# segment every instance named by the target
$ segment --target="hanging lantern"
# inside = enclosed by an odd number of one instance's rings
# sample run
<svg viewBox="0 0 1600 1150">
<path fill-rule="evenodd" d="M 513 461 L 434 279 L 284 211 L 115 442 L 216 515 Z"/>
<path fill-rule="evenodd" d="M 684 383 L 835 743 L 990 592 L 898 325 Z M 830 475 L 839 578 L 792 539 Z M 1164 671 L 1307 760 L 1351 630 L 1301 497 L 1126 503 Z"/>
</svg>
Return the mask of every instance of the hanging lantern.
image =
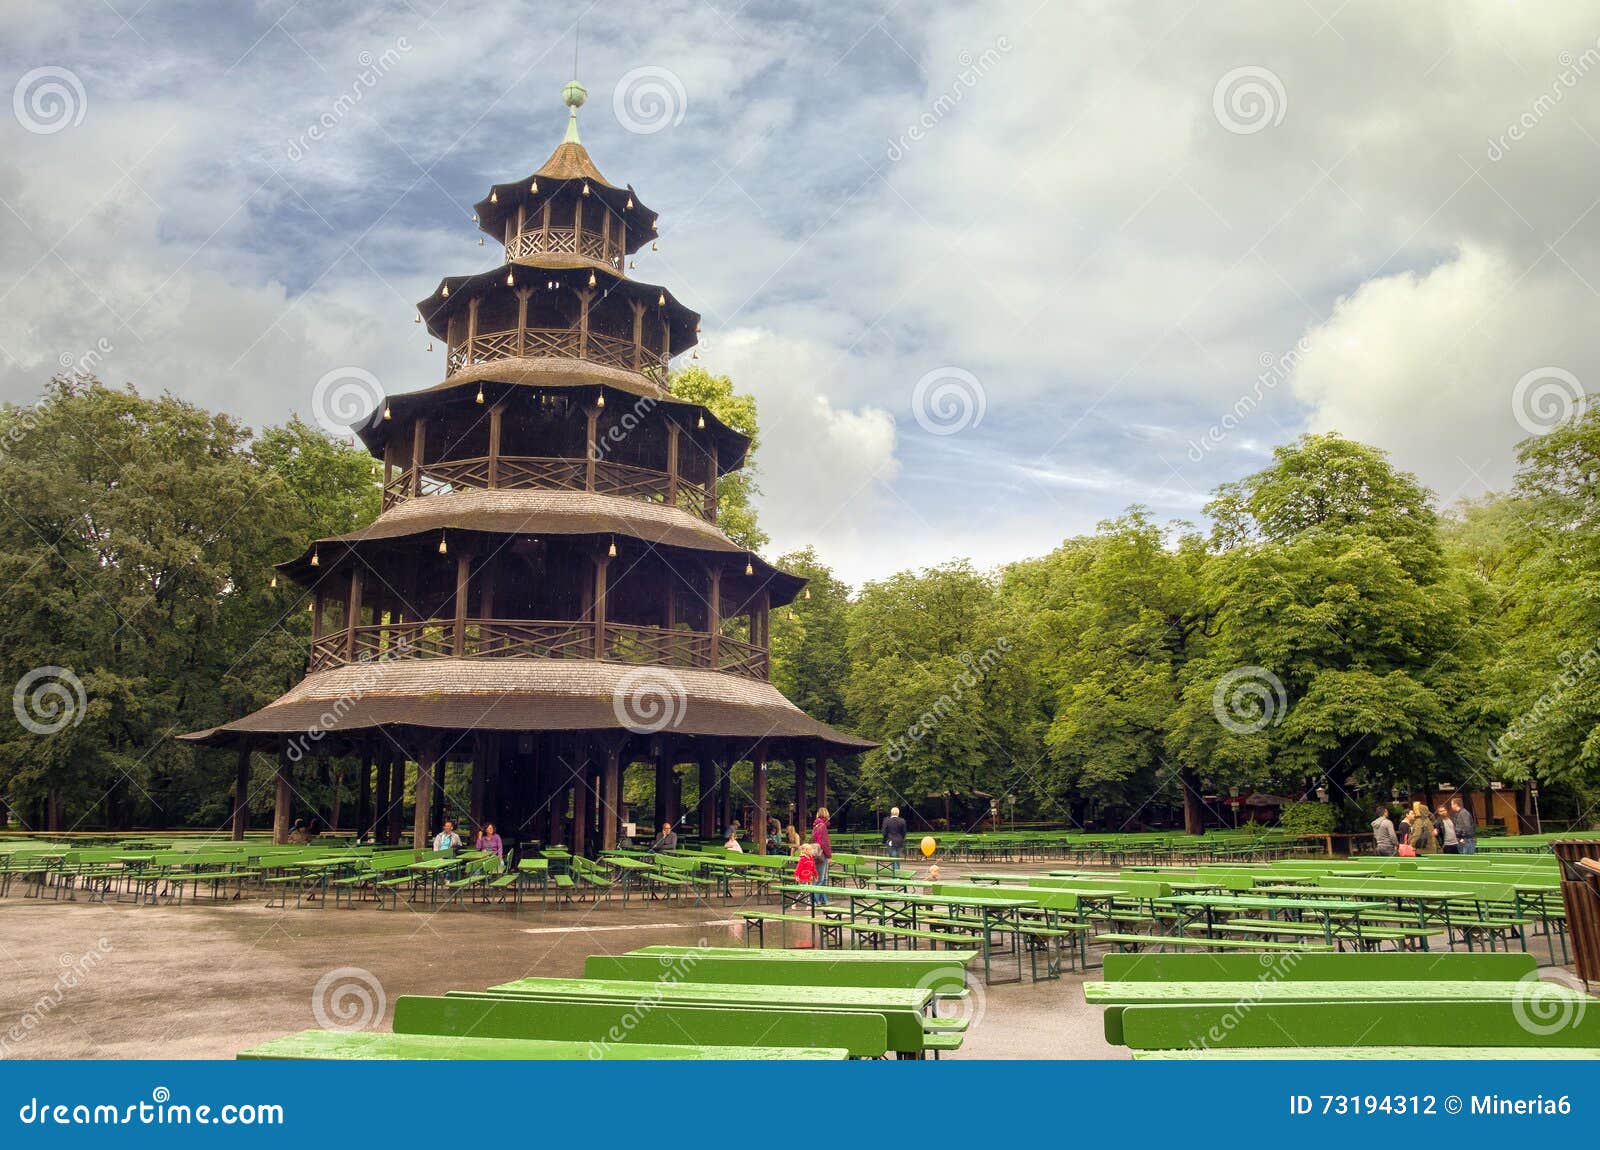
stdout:
<svg viewBox="0 0 1600 1150">
<path fill-rule="evenodd" d="M 438 546 L 438 553 L 441 555 L 447 555 L 448 549 L 445 534 L 442 530 L 440 540 Z"/>
<path fill-rule="evenodd" d="M 608 545 L 608 558 L 617 558 L 617 548 L 613 538 Z"/>
<path fill-rule="evenodd" d="M 633 209 L 634 205 L 634 201 L 630 193 L 625 206 L 629 210 Z"/>
<path fill-rule="evenodd" d="M 811 597 L 811 593 L 808 585 L 803 590 L 803 598 L 808 601 Z"/>
<path fill-rule="evenodd" d="M 628 266 L 629 270 L 636 270 L 636 261 L 631 258 L 628 262 Z"/>
<path fill-rule="evenodd" d="M 590 195 L 590 188 L 588 182 L 586 180 L 582 186 L 581 193 L 584 197 Z"/>
<path fill-rule="evenodd" d="M 692 352 L 691 359 L 698 362 L 699 357 L 697 348 Z"/>
<path fill-rule="evenodd" d="M 475 402 L 480 405 L 484 404 L 485 400 L 485 395 L 481 381 L 478 389 Z"/>
<path fill-rule="evenodd" d="M 419 312 L 414 318 L 414 324 L 421 324 L 422 320 Z"/>
<path fill-rule="evenodd" d="M 658 295 L 658 306 L 664 306 L 666 302 L 664 291 L 663 289 Z"/>
<path fill-rule="evenodd" d="M 651 248 L 652 252 L 659 251 L 659 247 L 658 242 L 652 240 Z"/>
<path fill-rule="evenodd" d="M 752 576 L 754 572 L 753 569 L 753 564 L 750 558 L 748 556 L 744 574 L 747 576 Z"/>
<path fill-rule="evenodd" d="M 270 580 L 269 585 L 270 589 L 277 589 L 277 580 L 275 571 Z"/>
<path fill-rule="evenodd" d="M 478 246 L 485 246 L 485 239 L 481 234 L 478 238 Z"/>
<path fill-rule="evenodd" d="M 497 190 L 491 190 L 490 202 L 493 204 L 498 203 L 498 199 Z"/>
<path fill-rule="evenodd" d="M 596 408 L 605 408 L 605 397 L 603 391 L 597 395 L 596 404 Z"/>
<path fill-rule="evenodd" d="M 595 273 L 591 270 L 588 281 L 588 286 L 592 288 L 597 285 L 597 279 Z"/>
<path fill-rule="evenodd" d="M 307 606 L 307 613 L 313 613 L 315 606 L 314 601 L 308 601 Z"/>
<path fill-rule="evenodd" d="M 508 270 L 508 272 L 505 281 L 506 286 L 514 286 L 514 273 Z"/>
<path fill-rule="evenodd" d="M 313 554 L 310 560 L 310 566 L 315 567 L 320 566 L 319 552 L 314 548 Z"/>
<path fill-rule="evenodd" d="M 386 401 L 382 418 L 387 421 L 392 419 L 392 410 L 389 404 Z"/>
<path fill-rule="evenodd" d="M 431 353 L 434 349 L 434 345 L 431 339 L 428 344 L 426 350 Z"/>
<path fill-rule="evenodd" d="M 536 179 L 531 181 L 530 188 L 530 194 L 538 194 L 538 184 Z"/>
<path fill-rule="evenodd" d="M 478 215 L 475 211 L 472 214 L 472 222 L 477 225 L 480 221 Z"/>
<path fill-rule="evenodd" d="M 441 297 L 449 297 L 449 287 L 447 283 L 441 286 L 440 293 Z"/>
<path fill-rule="evenodd" d="M 697 420 L 697 430 L 704 430 L 706 426 L 704 413 L 703 411 L 699 413 Z"/>
</svg>

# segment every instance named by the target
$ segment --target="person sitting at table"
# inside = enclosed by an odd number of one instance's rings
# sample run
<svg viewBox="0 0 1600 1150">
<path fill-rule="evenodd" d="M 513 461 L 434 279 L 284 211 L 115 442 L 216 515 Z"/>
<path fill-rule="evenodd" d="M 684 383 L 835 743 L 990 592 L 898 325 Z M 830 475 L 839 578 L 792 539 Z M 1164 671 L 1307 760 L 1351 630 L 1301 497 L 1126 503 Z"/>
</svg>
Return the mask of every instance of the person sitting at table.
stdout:
<svg viewBox="0 0 1600 1150">
<path fill-rule="evenodd" d="M 730 829 L 723 845 L 724 849 L 736 853 L 744 853 L 738 839 L 736 829 Z"/>
<path fill-rule="evenodd" d="M 502 840 L 493 823 L 486 823 L 479 832 L 475 844 L 475 849 L 486 852 L 491 853 L 503 861 L 504 857 Z"/>
<path fill-rule="evenodd" d="M 297 819 L 287 837 L 287 843 L 297 845 L 304 845 L 310 842 L 310 834 L 303 819 Z"/>
<path fill-rule="evenodd" d="M 678 845 L 678 837 L 674 827 L 670 821 L 664 824 L 662 829 L 650 848 L 651 853 L 663 852 L 676 850 Z"/>
<path fill-rule="evenodd" d="M 445 819 L 442 830 L 433 840 L 433 851 L 438 852 L 452 851 L 460 849 L 461 841 L 455 830 L 453 820 Z"/>
<path fill-rule="evenodd" d="M 784 845 L 781 825 L 777 819 L 769 819 L 767 833 L 767 853 L 773 856 L 782 853 Z"/>
</svg>

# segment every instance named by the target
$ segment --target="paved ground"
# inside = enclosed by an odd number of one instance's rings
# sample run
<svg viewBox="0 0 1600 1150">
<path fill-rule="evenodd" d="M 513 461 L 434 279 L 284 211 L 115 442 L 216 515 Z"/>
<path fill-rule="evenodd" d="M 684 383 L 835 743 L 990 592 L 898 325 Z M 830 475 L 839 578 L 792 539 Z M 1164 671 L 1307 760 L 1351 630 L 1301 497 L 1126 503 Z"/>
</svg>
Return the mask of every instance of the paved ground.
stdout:
<svg viewBox="0 0 1600 1150">
<path fill-rule="evenodd" d="M 394 997 L 482 987 L 528 975 L 577 976 L 591 953 L 620 953 L 649 943 L 743 945 L 742 932 L 726 906 L 638 905 L 512 913 L 504 909 L 421 911 L 268 909 L 261 902 L 150 907 L 28 901 L 14 894 L 0 903 L 0 1056 L 30 1058 L 226 1058 L 259 1041 L 319 1024 L 315 1008 L 335 1018 L 364 1016 L 380 994 L 388 1005 L 374 1027 L 387 1030 Z M 1099 1010 L 1084 1003 L 1078 974 L 1053 981 L 974 990 L 975 1019 L 962 1058 L 1117 1058 L 1126 1053 L 1103 1043 Z M 319 1005 L 313 991 L 326 980 Z"/>
</svg>

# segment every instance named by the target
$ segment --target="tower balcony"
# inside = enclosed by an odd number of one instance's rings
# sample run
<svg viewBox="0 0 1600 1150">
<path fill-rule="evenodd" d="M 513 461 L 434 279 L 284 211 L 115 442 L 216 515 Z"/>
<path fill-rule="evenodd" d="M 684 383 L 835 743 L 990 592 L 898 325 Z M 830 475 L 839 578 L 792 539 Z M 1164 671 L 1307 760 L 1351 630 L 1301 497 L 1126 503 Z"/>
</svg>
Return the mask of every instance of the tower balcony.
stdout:
<svg viewBox="0 0 1600 1150">
<path fill-rule="evenodd" d="M 572 359 L 638 373 L 662 386 L 666 385 L 670 357 L 666 350 L 643 338 L 634 340 L 579 328 L 511 327 L 504 330 L 464 334 L 448 347 L 446 375 L 450 377 L 471 366 L 505 359 L 546 357 Z"/>
<path fill-rule="evenodd" d="M 624 237 L 620 229 L 615 234 L 608 228 L 603 231 L 578 227 L 549 226 L 524 230 L 510 235 L 505 244 L 508 258 L 514 261 L 538 260 L 542 257 L 555 257 L 557 261 L 573 260 L 596 264 L 613 269 L 620 273 L 625 269 Z"/>
<path fill-rule="evenodd" d="M 681 509 L 708 522 L 716 523 L 716 498 L 707 488 L 676 474 L 606 459 L 589 460 L 558 457 L 514 456 L 484 456 L 440 461 L 409 467 L 391 476 L 383 490 L 382 507 L 385 511 L 412 498 L 449 494 L 465 490 L 547 490 L 585 492 L 629 498 Z"/>
<path fill-rule="evenodd" d="M 405 659 L 487 659 L 500 658 L 586 660 L 634 665 L 717 671 L 764 683 L 769 674 L 768 648 L 716 632 L 588 620 L 562 621 L 465 618 L 461 620 L 415 620 L 363 625 L 325 633 L 314 640 L 308 664 L 308 674 L 346 665 Z"/>
</svg>

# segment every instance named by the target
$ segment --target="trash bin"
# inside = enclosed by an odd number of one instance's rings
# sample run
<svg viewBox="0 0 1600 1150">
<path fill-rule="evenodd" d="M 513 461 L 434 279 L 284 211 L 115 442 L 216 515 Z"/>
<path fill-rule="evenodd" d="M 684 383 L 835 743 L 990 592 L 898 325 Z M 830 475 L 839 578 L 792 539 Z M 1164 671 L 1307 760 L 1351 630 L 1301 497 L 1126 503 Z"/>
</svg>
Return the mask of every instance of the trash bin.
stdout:
<svg viewBox="0 0 1600 1150">
<path fill-rule="evenodd" d="M 1552 845 L 1561 869 L 1561 887 L 1568 932 L 1571 939 L 1577 975 L 1587 984 L 1600 981 L 1600 870 L 1580 860 L 1586 860 L 1591 864 L 1600 864 L 1600 840 L 1557 840 Z"/>
</svg>

